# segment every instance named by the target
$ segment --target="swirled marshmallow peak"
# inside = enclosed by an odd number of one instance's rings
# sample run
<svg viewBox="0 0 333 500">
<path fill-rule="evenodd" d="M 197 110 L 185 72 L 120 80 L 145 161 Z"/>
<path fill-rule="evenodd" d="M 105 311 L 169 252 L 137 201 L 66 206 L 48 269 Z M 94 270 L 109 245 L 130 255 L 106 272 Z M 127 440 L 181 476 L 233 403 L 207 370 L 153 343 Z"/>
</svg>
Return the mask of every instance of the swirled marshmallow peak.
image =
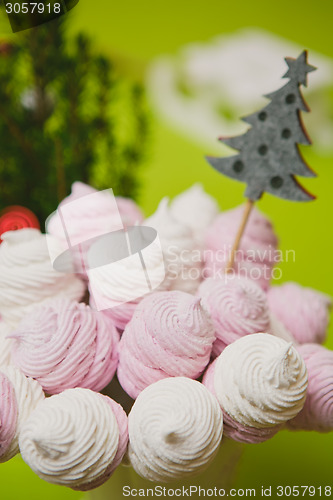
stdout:
<svg viewBox="0 0 333 500">
<path fill-rule="evenodd" d="M 321 432 L 329 432 L 333 430 L 333 352 L 317 344 L 305 344 L 297 347 L 305 362 L 308 372 L 308 389 L 305 404 L 301 412 L 292 420 L 288 422 L 288 426 L 293 429 L 307 430 Z"/>
<path fill-rule="evenodd" d="M 103 236 L 141 222 L 143 217 L 139 208 L 131 199 L 115 197 L 111 189 L 99 191 L 89 186 L 76 181 L 72 186 L 72 193 L 60 203 L 56 212 L 49 217 L 46 224 L 48 233 L 58 238 L 62 245 L 64 252 L 70 250 L 71 259 L 77 272 L 82 278 L 87 279 L 87 270 L 88 264 L 86 260 L 89 249 L 94 241 Z M 57 264 L 62 265 L 61 259 L 57 259 Z M 55 253 L 55 258 L 60 256 Z"/>
<path fill-rule="evenodd" d="M 119 448 L 124 453 L 127 440 L 126 415 L 120 415 L 120 410 L 115 407 L 116 403 L 109 402 L 107 397 L 94 392 L 88 389 L 77 388 L 67 390 L 59 394 L 46 399 L 26 421 L 21 430 L 19 443 L 22 456 L 25 461 L 39 477 L 51 483 L 67 486 L 77 490 L 87 490 L 97 487 L 109 478 L 115 465 L 120 462 Z"/>
<path fill-rule="evenodd" d="M 201 269 L 202 265 L 201 258 L 201 253 L 196 243 L 192 229 L 172 215 L 169 206 L 169 198 L 165 197 L 161 201 L 155 213 L 144 221 L 144 225 L 152 227 L 157 231 L 160 239 L 165 260 L 166 273 L 167 277 L 171 277 L 169 289 L 185 291 L 189 293 L 195 293 L 201 280 Z"/>
<path fill-rule="evenodd" d="M 258 284 L 253 281 L 243 277 L 226 275 L 223 279 L 210 278 L 201 283 L 197 293 L 202 299 L 202 303 L 210 313 L 215 328 L 216 336 L 216 340 L 213 347 L 213 357 L 218 356 L 223 350 L 228 345 L 244 335 L 267 331 L 270 325 L 270 318 L 266 296 Z"/>
<path fill-rule="evenodd" d="M 132 465 L 138 474 L 147 479 L 153 481 L 167 482 L 178 479 L 183 479 L 197 474 L 204 470 L 211 462 L 215 456 L 222 438 L 223 422 L 222 413 L 216 398 L 200 383 L 184 377 L 163 379 L 146 388 L 139 396 L 135 402 L 129 415 L 129 445 L 128 454 Z"/>
<path fill-rule="evenodd" d="M 329 323 L 329 313 L 332 306 L 332 300 L 329 296 L 310 288 L 303 287 L 294 282 L 289 282 L 279 286 L 275 286 L 269 289 L 267 295 L 270 309 L 291 333 L 297 342 L 301 344 L 310 343 L 323 343 L 326 337 Z"/>
<path fill-rule="evenodd" d="M 137 205 L 131 199 L 113 197 L 111 190 L 99 191 L 88 185 L 81 182 L 75 182 L 72 186 L 71 194 L 63 200 L 58 207 L 58 210 L 65 207 L 66 227 L 69 228 L 71 243 L 73 246 L 93 238 L 114 230 L 116 225 L 120 229 L 122 224 L 127 225 L 133 225 L 142 221 L 143 217 L 142 213 Z M 64 229 L 61 218 L 58 211 L 49 219 L 47 225 L 47 229 L 48 233 L 60 239 L 65 241 L 65 236 Z M 82 203 L 73 203 L 81 198 L 85 198 Z"/>
<path fill-rule="evenodd" d="M 168 377 L 183 376 L 195 379 L 203 372 L 209 361 L 215 334 L 209 315 L 202 305 L 200 299 L 184 292 L 176 291 L 156 292 L 144 298 L 137 307 L 131 321 L 127 324 L 120 342 L 120 349 L 118 371 L 118 378 L 123 388 L 132 398 L 136 398 L 143 389 L 155 381 Z"/>
<path fill-rule="evenodd" d="M 80 300 L 84 293 L 85 287 L 82 281 L 73 274 L 67 274 L 56 271 L 52 266 L 45 235 L 36 229 L 27 228 L 16 231 L 11 231 L 2 235 L 3 242 L 0 247 L 0 313 L 3 319 L 11 325 L 16 326 L 23 317 L 36 305 L 50 298 L 64 297 L 71 299 Z M 55 247 L 58 241 L 53 240 Z"/>
<path fill-rule="evenodd" d="M 222 409 L 223 413 L 223 431 L 224 435 L 238 442 L 250 444 L 255 444 L 263 442 L 271 438 L 283 427 L 280 425 L 264 428 L 257 428 L 243 425 L 233 419 Z M 205 373 L 202 382 L 209 391 L 216 397 L 216 393 L 214 383 L 214 376 L 217 359 L 210 364 Z"/>
<path fill-rule="evenodd" d="M 174 218 L 170 212 L 169 203 L 169 197 L 164 197 L 160 202 L 156 211 L 144 221 L 144 225 L 152 227 L 158 231 L 161 240 L 166 243 L 173 244 L 180 249 L 193 247 L 193 234 L 190 227 Z M 168 247 L 164 250 L 168 251 Z"/>
<path fill-rule="evenodd" d="M 176 219 L 191 228 L 198 244 L 202 246 L 203 242 L 204 233 L 209 225 L 210 225 L 218 214 L 219 210 L 216 200 L 205 192 L 201 183 L 197 183 L 174 198 L 170 205 L 170 214 Z"/>
<path fill-rule="evenodd" d="M 7 338 L 7 334 L 8 336 L 12 330 L 12 328 L 6 323 L 0 319 L 0 371 L 2 366 L 6 366 L 10 364 L 11 364 L 11 358 L 12 340 Z"/>
<path fill-rule="evenodd" d="M 12 361 L 27 375 L 37 380 L 48 394 L 54 394 L 73 387 L 83 387 L 98 391 L 105 387 L 111 380 L 117 368 L 119 335 L 113 323 L 99 312 L 82 303 L 59 299 L 50 301 L 34 309 L 32 313 L 24 318 L 18 327 L 10 336 L 15 339 L 12 351 Z"/>
<path fill-rule="evenodd" d="M 243 425 L 258 428 L 269 427 L 284 423 L 297 415 L 304 405 L 307 386 L 307 372 L 305 364 L 302 358 L 293 346 L 280 338 L 261 333 L 244 336 L 228 346 L 217 359 L 214 376 L 214 385 L 217 397 L 223 409 L 232 418 Z"/>
<path fill-rule="evenodd" d="M 255 281 L 265 290 L 267 290 L 272 276 L 272 269 L 275 264 L 279 260 L 279 256 L 276 252 L 278 242 L 271 223 L 265 216 L 256 209 L 253 209 L 250 215 L 238 249 L 235 256 L 234 272 L 239 275 L 245 276 Z M 231 250 L 235 240 L 238 227 L 240 226 L 244 211 L 243 205 L 234 209 L 223 212 L 216 217 L 214 221 L 208 229 L 205 236 L 205 250 L 204 254 L 205 258 L 206 274 L 213 277 L 218 275 L 223 272 L 229 259 Z"/>
<path fill-rule="evenodd" d="M 14 387 L 6 375 L 0 371 L 0 462 L 7 460 L 6 456 L 15 437 L 18 414 L 18 407 Z"/>
<path fill-rule="evenodd" d="M 88 254 L 88 262 L 94 262 L 95 258 L 102 259 L 105 264 L 88 271 L 89 280 L 90 302 L 92 306 L 104 310 L 110 309 L 109 317 L 113 317 L 111 309 L 120 308 L 120 314 L 115 313 L 114 317 L 121 320 L 121 313 L 123 309 L 126 323 L 130 318 L 131 305 L 125 305 L 132 301 L 138 303 L 140 299 L 154 288 L 166 289 L 168 282 L 165 271 L 163 254 L 155 231 L 150 228 L 143 228 L 148 231 L 132 227 L 133 231 L 127 231 L 128 241 L 122 234 L 118 241 L 112 234 L 100 239 L 92 245 Z M 129 255 L 125 255 L 118 259 L 118 255 L 114 250 L 118 243 L 121 250 L 126 250 L 122 247 L 125 242 Z M 152 234 L 154 238 L 153 242 L 149 239 Z"/>
<path fill-rule="evenodd" d="M 1 461 L 7 461 L 17 454 L 19 451 L 18 439 L 23 425 L 33 411 L 44 401 L 45 397 L 42 388 L 38 382 L 29 377 L 26 377 L 20 370 L 13 366 L 9 366 L 5 367 L 1 367 L 1 373 L 7 377 L 13 387 L 14 388 L 18 411 L 14 437 L 13 438 L 7 450 L 1 458 Z"/>
</svg>

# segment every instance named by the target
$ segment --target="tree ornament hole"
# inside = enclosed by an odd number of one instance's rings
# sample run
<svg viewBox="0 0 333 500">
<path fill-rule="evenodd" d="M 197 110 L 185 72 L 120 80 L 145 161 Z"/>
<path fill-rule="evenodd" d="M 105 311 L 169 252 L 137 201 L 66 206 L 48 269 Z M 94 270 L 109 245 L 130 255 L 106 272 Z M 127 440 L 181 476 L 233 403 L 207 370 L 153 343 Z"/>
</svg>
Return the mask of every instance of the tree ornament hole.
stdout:
<svg viewBox="0 0 333 500">
<path fill-rule="evenodd" d="M 234 163 L 233 168 L 234 172 L 239 173 L 241 173 L 244 169 L 244 163 L 241 161 L 239 160 Z"/>
<path fill-rule="evenodd" d="M 282 138 L 287 139 L 289 139 L 290 138 L 292 134 L 291 135 L 291 130 L 287 128 L 286 128 L 282 130 L 282 135 L 281 133 Z"/>
<path fill-rule="evenodd" d="M 260 121 L 265 121 L 267 118 L 267 113 L 264 111 L 263 111 L 259 113 L 258 117 Z"/>
<path fill-rule="evenodd" d="M 270 183 L 272 188 L 277 189 L 281 188 L 283 184 L 283 180 L 282 177 L 278 176 L 274 176 L 271 180 Z"/>
<path fill-rule="evenodd" d="M 287 104 L 291 104 L 295 102 L 296 101 L 296 97 L 295 94 L 288 94 L 285 99 L 285 100 Z"/>
<path fill-rule="evenodd" d="M 262 156 L 266 155 L 268 151 L 268 147 L 265 145 L 261 145 L 258 149 L 258 153 Z"/>
</svg>

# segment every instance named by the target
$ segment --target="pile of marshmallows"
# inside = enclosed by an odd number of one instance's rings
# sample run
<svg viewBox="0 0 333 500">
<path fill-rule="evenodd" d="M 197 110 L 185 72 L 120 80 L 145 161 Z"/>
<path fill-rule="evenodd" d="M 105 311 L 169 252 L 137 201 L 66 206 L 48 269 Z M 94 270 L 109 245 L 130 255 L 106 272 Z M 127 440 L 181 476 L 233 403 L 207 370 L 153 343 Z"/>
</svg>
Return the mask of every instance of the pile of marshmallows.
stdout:
<svg viewBox="0 0 333 500">
<path fill-rule="evenodd" d="M 152 481 L 166 482 L 195 475 L 205 469 L 216 455 L 223 435 L 239 442 L 258 443 L 270 438 L 282 428 L 327 431 L 333 430 L 333 353 L 320 345 L 326 338 L 331 300 L 326 295 L 293 283 L 270 287 L 270 273 L 275 263 L 276 237 L 269 221 L 255 209 L 250 217 L 233 273 L 224 275 L 225 259 L 219 258 L 233 242 L 242 214 L 242 207 L 220 213 L 214 201 L 197 184 L 171 201 L 163 200 L 154 215 L 144 221 L 139 208 L 130 200 L 118 198 L 118 207 L 125 225 L 145 224 L 158 230 L 167 274 L 159 289 L 106 311 L 98 311 L 81 301 L 89 285 L 85 276 L 58 272 L 51 265 L 45 235 L 32 228 L 4 233 L 0 252 L 0 463 L 20 452 L 27 464 L 44 480 L 78 490 L 89 490 L 105 482 L 125 457 L 141 476 Z M 99 226 L 106 231 L 112 214 L 102 205 L 88 206 L 85 215 L 72 213 L 77 232 L 86 238 Z M 118 403 L 99 392 L 108 385 L 116 374 L 123 389 L 135 401 L 128 416 Z M 134 289 L 135 283 L 127 282 L 110 283 L 102 276 L 102 293 L 112 295 L 115 286 Z M 94 191 L 88 186 L 75 182 L 71 195 L 63 203 Z M 48 226 L 52 238 L 60 237 L 58 215 Z M 258 279 L 248 278 L 254 268 Z"/>
</svg>

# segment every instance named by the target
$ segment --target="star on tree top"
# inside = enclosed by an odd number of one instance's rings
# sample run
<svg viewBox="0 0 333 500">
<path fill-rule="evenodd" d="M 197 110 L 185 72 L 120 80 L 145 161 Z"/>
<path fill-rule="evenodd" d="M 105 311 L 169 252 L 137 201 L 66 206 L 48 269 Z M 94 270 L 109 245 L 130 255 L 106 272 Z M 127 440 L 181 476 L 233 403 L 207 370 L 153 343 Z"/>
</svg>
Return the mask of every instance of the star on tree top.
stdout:
<svg viewBox="0 0 333 500">
<path fill-rule="evenodd" d="M 288 66 L 288 70 L 282 78 L 288 78 L 292 80 L 297 81 L 297 83 L 302 85 L 307 86 L 307 73 L 311 72 L 316 70 L 317 68 L 307 63 L 307 52 L 308 51 L 304 50 L 297 59 L 287 57 L 285 60 Z"/>
</svg>

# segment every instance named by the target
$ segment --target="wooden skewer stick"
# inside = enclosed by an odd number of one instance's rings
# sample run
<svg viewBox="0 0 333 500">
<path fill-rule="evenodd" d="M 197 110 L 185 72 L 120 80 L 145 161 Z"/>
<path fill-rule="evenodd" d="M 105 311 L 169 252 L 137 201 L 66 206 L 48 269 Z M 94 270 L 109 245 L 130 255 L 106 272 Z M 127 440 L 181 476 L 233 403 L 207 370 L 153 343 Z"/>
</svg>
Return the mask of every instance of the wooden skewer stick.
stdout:
<svg viewBox="0 0 333 500">
<path fill-rule="evenodd" d="M 232 271 L 235 260 L 236 251 L 238 250 L 242 236 L 246 227 L 250 214 L 254 205 L 255 201 L 250 199 L 247 199 L 243 216 L 240 227 L 239 227 L 235 240 L 234 244 L 232 248 L 228 263 L 225 272 L 228 273 Z"/>
</svg>

